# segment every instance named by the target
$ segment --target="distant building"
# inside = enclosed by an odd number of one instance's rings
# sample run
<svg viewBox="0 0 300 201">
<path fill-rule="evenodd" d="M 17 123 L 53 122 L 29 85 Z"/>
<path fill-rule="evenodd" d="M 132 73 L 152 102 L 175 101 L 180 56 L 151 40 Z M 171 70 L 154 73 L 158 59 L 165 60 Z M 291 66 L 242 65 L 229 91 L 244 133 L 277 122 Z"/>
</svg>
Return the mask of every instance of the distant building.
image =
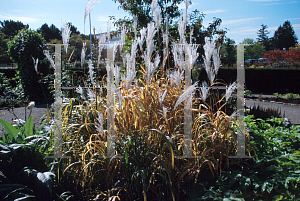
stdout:
<svg viewBox="0 0 300 201">
<path fill-rule="evenodd" d="M 121 41 L 121 37 L 119 33 L 117 36 L 113 36 L 110 40 L 110 44 L 119 43 Z M 100 36 L 104 34 L 107 34 L 105 33 L 101 33 L 99 34 L 95 34 L 95 36 L 99 41 Z M 107 42 L 107 39 L 106 40 Z"/>
</svg>

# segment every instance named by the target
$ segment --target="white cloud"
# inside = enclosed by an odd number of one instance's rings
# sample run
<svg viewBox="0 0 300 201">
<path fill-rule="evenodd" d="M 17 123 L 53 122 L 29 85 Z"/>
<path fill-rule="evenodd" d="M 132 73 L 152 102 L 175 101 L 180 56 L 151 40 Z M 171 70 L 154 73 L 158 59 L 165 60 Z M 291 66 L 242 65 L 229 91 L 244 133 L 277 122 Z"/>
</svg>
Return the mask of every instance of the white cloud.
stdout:
<svg viewBox="0 0 300 201">
<path fill-rule="evenodd" d="M 215 13 L 225 12 L 227 10 L 220 9 L 215 10 L 203 11 L 204 14 L 208 14 Z"/>
<path fill-rule="evenodd" d="M 257 34 L 255 33 L 259 30 L 257 28 L 251 27 L 240 27 L 242 28 L 237 28 L 231 31 L 229 29 L 228 33 L 235 34 L 245 34 L 243 33 L 252 34 L 250 33 Z"/>
<path fill-rule="evenodd" d="M 299 30 L 300 32 L 300 24 L 293 24 L 292 26 L 294 30 Z"/>
<path fill-rule="evenodd" d="M 281 21 L 283 21 L 290 20 L 288 21 L 295 20 L 299 20 L 300 18 L 289 18 Z"/>
<path fill-rule="evenodd" d="M 253 18 L 248 18 L 233 20 L 225 20 L 221 23 L 224 25 L 238 25 L 248 23 L 252 21 L 257 20 L 264 19 L 261 17 L 257 17 Z"/>
<path fill-rule="evenodd" d="M 97 19 L 97 21 L 103 22 L 107 22 L 110 18 L 109 17 L 99 16 Z"/>
<path fill-rule="evenodd" d="M 261 4 L 264 5 L 279 5 L 284 3 L 271 3 L 269 4 Z"/>
<path fill-rule="evenodd" d="M 20 21 L 25 24 L 29 23 L 33 23 L 41 21 L 41 19 L 31 17 L 17 16 L 8 16 L 0 15 L 0 19 L 7 20 Z"/>
</svg>

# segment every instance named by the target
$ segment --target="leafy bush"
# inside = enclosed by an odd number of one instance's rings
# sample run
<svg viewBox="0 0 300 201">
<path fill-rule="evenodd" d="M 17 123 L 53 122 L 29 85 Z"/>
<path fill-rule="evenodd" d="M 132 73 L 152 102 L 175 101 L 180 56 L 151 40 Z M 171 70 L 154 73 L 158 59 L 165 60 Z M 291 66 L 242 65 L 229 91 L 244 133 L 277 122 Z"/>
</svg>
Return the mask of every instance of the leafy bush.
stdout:
<svg viewBox="0 0 300 201">
<path fill-rule="evenodd" d="M 278 93 L 274 93 L 272 94 L 276 96 L 276 98 L 282 98 L 282 95 Z"/>
<path fill-rule="evenodd" d="M 46 97 L 44 89 L 40 84 L 37 84 L 39 77 L 37 74 L 39 69 L 35 69 L 34 61 L 35 62 L 37 58 L 39 61 L 43 61 L 44 58 L 43 51 L 46 47 L 45 45 L 45 41 L 40 34 L 33 30 L 23 29 L 8 43 L 8 53 L 13 60 L 18 63 L 18 69 L 20 73 L 21 82 L 24 90 L 25 96 L 29 96 L 30 100 L 41 102 L 45 101 Z M 44 65 L 43 68 L 49 68 L 49 65 Z M 45 94 L 45 98 L 39 94 Z"/>
<path fill-rule="evenodd" d="M 289 100 L 290 100 L 294 99 L 299 98 L 299 94 L 287 93 L 285 96 L 286 99 Z"/>
<path fill-rule="evenodd" d="M 22 86 L 19 74 L 19 71 L 17 71 L 15 77 L 12 79 L 7 78 L 4 73 L 1 73 L 0 71 L 0 107 L 4 107 L 7 106 L 11 107 L 15 107 L 23 105 L 23 103 L 28 101 L 27 97 L 26 99 L 25 96 L 24 91 Z"/>
<path fill-rule="evenodd" d="M 202 180 L 194 186 L 194 189 L 188 193 L 188 200 L 280 200 L 299 200 L 300 196 L 298 189 L 297 190 L 300 180 L 299 174 L 300 172 L 300 150 L 300 126 L 292 126 L 289 130 L 281 126 L 283 119 L 277 118 L 267 119 L 267 121 L 260 119 L 255 119 L 253 115 L 247 115 L 245 118 L 245 125 L 251 139 L 251 155 L 255 157 L 251 159 L 244 159 L 240 164 L 232 165 L 229 171 L 223 171 L 221 175 L 214 180 L 206 178 L 204 175 Z"/>
<path fill-rule="evenodd" d="M 48 134 L 42 134 L 34 129 L 32 119 L 32 115 L 27 122 L 22 126 L 19 124 L 15 126 L 11 125 L 6 121 L 0 118 L 0 122 L 5 129 L 6 133 L 0 139 L 0 160 L 2 161 L 0 165 L 0 200 L 14 200 L 18 199 L 35 200 L 51 200 L 52 194 L 52 178 L 49 176 L 56 176 L 50 172 L 46 172 L 49 168 L 48 162 L 45 158 L 45 153 L 48 149 L 50 144 Z M 20 126 L 21 130 L 17 127 Z"/>
</svg>

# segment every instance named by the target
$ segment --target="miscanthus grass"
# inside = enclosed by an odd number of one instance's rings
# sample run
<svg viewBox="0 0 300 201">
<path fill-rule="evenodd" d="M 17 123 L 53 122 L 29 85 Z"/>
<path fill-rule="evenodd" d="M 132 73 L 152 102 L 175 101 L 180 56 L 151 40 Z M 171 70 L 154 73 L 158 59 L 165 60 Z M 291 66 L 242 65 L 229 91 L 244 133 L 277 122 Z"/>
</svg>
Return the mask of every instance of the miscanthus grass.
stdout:
<svg viewBox="0 0 300 201">
<path fill-rule="evenodd" d="M 70 37 L 71 32 L 70 29 L 70 25 L 67 23 L 65 23 L 62 29 L 62 39 L 64 46 L 64 48 L 67 54 L 68 45 Z"/>
<path fill-rule="evenodd" d="M 172 53 L 175 64 L 172 71 L 159 72 L 163 65 L 160 61 L 160 56 L 155 52 L 156 44 L 154 38 L 158 31 L 158 27 L 154 22 L 150 22 L 147 27 L 141 29 L 132 42 L 130 51 L 123 54 L 123 66 L 106 64 L 107 71 L 113 73 L 114 80 L 112 86 L 108 86 L 107 82 L 108 76 L 102 78 L 103 91 L 96 89 L 87 91 L 87 99 L 82 87 L 77 88 L 76 92 L 81 96 L 77 99 L 72 99 L 62 110 L 63 122 L 64 154 L 72 157 L 63 162 L 64 170 L 63 177 L 68 178 L 70 185 L 74 184 L 78 193 L 83 196 L 100 200 L 111 200 L 115 199 L 134 200 L 140 199 L 149 200 L 180 200 L 182 186 L 188 182 L 196 183 L 204 167 L 208 168 L 213 176 L 220 175 L 222 171 L 230 166 L 228 156 L 235 153 L 236 145 L 236 133 L 232 125 L 236 124 L 235 118 L 221 110 L 226 104 L 236 87 L 236 83 L 231 84 L 227 90 L 225 96 L 211 104 L 212 95 L 209 87 L 213 86 L 220 65 L 219 50 L 215 48 L 214 42 L 206 38 L 204 47 L 205 53 L 204 59 L 206 72 L 209 76 L 209 82 L 203 81 L 199 83 L 203 84 L 198 89 L 198 81 L 189 86 L 184 86 L 184 59 L 187 54 L 191 70 L 198 55 L 197 51 L 198 45 L 188 44 L 186 40 L 185 21 L 180 21 L 178 27 L 180 35 L 179 44 L 172 42 Z M 190 110 L 192 117 L 192 154 L 198 158 L 188 158 L 178 159 L 174 156 L 182 156 L 184 152 L 184 123 L 185 109 Z M 108 105 L 108 89 L 112 89 L 113 93 L 113 101 L 114 133 L 110 142 L 116 151 L 111 159 L 106 157 L 108 144 L 107 138 L 109 127 L 107 120 L 110 116 Z M 135 66 L 140 66 L 142 77 L 136 77 L 137 70 Z M 164 44 L 169 44 L 168 32 L 166 28 Z M 142 53 L 141 59 L 136 59 L 139 49 Z M 89 74 L 92 82 L 93 69 L 91 66 Z M 157 7 L 157 2 L 153 0 L 152 8 Z M 210 62 L 213 57 L 214 67 Z M 109 36 L 105 42 L 110 41 Z M 224 105 L 219 104 L 225 100 Z M 124 34 L 124 26 L 121 33 Z M 199 92 L 199 98 L 195 92 Z M 221 105 L 215 110 L 215 106 Z"/>
</svg>

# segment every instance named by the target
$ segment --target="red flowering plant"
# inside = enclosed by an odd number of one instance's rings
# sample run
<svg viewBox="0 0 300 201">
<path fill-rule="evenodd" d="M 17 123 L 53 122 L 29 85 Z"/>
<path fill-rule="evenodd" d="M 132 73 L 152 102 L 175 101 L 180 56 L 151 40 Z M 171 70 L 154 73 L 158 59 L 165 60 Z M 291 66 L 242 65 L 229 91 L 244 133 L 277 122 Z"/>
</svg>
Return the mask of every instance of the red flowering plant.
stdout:
<svg viewBox="0 0 300 201">
<path fill-rule="evenodd" d="M 268 59 L 268 60 L 271 64 L 272 67 L 287 67 L 292 68 L 299 67 L 300 65 L 300 51 L 295 49 L 290 49 L 292 50 L 272 50 L 265 52 L 263 57 Z"/>
</svg>

